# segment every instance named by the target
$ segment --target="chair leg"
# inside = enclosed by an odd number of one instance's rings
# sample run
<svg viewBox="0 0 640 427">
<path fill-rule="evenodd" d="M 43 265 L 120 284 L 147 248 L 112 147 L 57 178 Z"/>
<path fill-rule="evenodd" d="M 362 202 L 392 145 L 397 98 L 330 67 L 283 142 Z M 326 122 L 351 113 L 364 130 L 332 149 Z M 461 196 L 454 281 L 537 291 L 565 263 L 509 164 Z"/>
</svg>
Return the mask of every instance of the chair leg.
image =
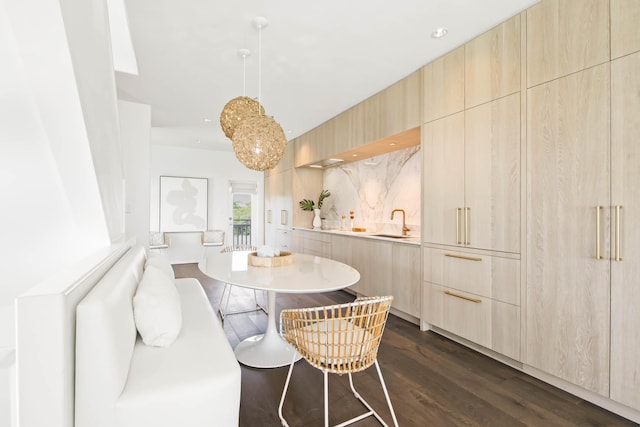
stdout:
<svg viewBox="0 0 640 427">
<path fill-rule="evenodd" d="M 297 354 L 294 351 L 294 356 L 293 356 L 285 383 L 278 410 L 278 412 L 281 422 L 282 426 L 288 427 L 288 424 L 284 418 L 282 412 L 282 410 L 286 394 L 289 384 L 293 369 L 296 359 Z"/>
<path fill-rule="evenodd" d="M 398 422 L 388 393 L 379 365 L 377 360 L 376 358 L 375 363 L 376 368 L 384 393 L 395 427 L 398 427 Z"/>
<path fill-rule="evenodd" d="M 225 297 L 225 293 L 226 295 L 227 291 L 230 296 L 231 291 L 229 285 L 230 284 L 225 283 L 224 286 L 219 302 L 218 309 L 218 311 L 223 322 L 224 322 L 224 320 L 226 309 L 226 305 L 228 305 L 229 295 L 228 297 L 227 295 L 226 304 L 223 309 L 223 304 Z"/>
<path fill-rule="evenodd" d="M 389 427 L 387 425 L 381 417 L 371 406 L 357 391 L 353 383 L 352 374 L 349 372 L 349 380 L 351 389 L 355 397 L 370 411 L 335 427 L 339 427 L 347 425 L 372 415 L 385 427 Z M 397 419 L 387 391 L 385 383 L 377 360 L 375 360 L 375 363 L 379 378 L 382 387 L 395 427 L 398 427 Z"/>
<path fill-rule="evenodd" d="M 329 427 L 329 415 L 328 417 L 329 412 L 328 407 L 329 407 L 328 396 L 328 373 L 327 371 L 323 371 L 324 381 L 324 423 L 325 427 Z"/>
<path fill-rule="evenodd" d="M 267 314 L 268 314 L 268 308 L 263 305 L 259 303 L 257 295 L 257 290 L 253 289 L 254 295 L 254 300 L 256 307 L 256 309 L 261 310 Z"/>
</svg>

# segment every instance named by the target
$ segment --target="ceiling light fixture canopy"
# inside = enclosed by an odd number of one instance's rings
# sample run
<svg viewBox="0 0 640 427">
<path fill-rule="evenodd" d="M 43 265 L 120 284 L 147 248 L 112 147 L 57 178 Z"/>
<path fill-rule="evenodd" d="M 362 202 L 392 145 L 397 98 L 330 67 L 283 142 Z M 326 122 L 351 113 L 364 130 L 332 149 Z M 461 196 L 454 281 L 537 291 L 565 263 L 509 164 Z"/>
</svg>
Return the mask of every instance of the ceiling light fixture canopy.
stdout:
<svg viewBox="0 0 640 427">
<path fill-rule="evenodd" d="M 259 33 L 259 63 L 258 102 L 245 96 L 236 98 L 228 102 L 221 116 L 221 125 L 225 133 L 232 141 L 234 151 L 238 160 L 250 169 L 260 171 L 271 169 L 277 165 L 284 155 L 287 147 L 287 141 L 282 127 L 271 117 L 266 115 L 261 103 L 261 86 L 262 82 L 261 57 L 261 37 L 262 29 L 268 25 L 268 21 L 262 17 L 256 17 L 253 22 Z M 241 51 L 240 55 L 245 59 L 248 54 Z"/>
</svg>

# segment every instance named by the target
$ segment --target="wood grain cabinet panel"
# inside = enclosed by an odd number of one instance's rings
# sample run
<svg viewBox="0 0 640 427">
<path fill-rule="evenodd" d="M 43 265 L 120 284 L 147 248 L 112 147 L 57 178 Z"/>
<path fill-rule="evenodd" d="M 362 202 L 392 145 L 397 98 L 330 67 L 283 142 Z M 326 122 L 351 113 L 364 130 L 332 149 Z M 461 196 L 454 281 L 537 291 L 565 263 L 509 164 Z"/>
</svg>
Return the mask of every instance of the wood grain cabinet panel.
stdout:
<svg viewBox="0 0 640 427">
<path fill-rule="evenodd" d="M 520 14 L 510 19 L 477 37 L 465 45 L 465 57 L 464 61 L 465 73 L 465 108 L 470 108 L 489 101 L 520 91 L 520 65 L 521 33 Z"/>
<path fill-rule="evenodd" d="M 424 203 L 423 240 L 428 243 L 462 246 L 516 253 L 520 251 L 520 95 L 516 93 L 462 112 L 425 124 L 423 141 L 424 171 L 423 199 Z"/>
<path fill-rule="evenodd" d="M 424 124 L 423 132 L 423 201 L 424 205 L 422 230 L 424 242 L 454 245 L 461 243 L 460 218 L 461 213 L 458 209 L 464 207 L 464 111 L 456 114 Z"/>
<path fill-rule="evenodd" d="M 367 296 L 382 295 L 390 295 L 391 287 L 391 276 L 392 270 L 391 266 L 392 256 L 391 243 L 382 241 L 377 241 L 370 239 L 353 238 L 351 245 L 352 250 L 351 257 L 352 266 L 360 272 L 361 280 L 354 286 L 350 287 L 351 290 L 355 291 L 359 294 Z"/>
<path fill-rule="evenodd" d="M 465 47 L 461 46 L 438 59 L 430 63 L 423 68 L 423 91 L 424 113 L 423 119 L 425 123 L 459 112 L 464 110 L 465 72 L 464 65 L 465 53 Z"/>
<path fill-rule="evenodd" d="M 466 246 L 515 253 L 520 253 L 520 190 L 521 186 L 520 149 L 520 94 L 517 93 L 465 111 L 465 152 L 464 156 L 465 204 L 467 210 L 468 222 Z"/>
<path fill-rule="evenodd" d="M 572 383 L 605 396 L 609 393 L 609 338 L 610 322 L 609 263 L 607 259 L 596 259 L 597 250 L 603 258 L 608 256 L 606 249 L 609 234 L 603 233 L 608 223 L 608 209 L 596 210 L 597 205 L 606 207 L 610 199 L 609 161 L 610 157 L 609 136 L 610 84 L 609 67 L 606 63 L 528 90 L 527 110 L 528 148 L 528 182 L 529 204 L 527 219 L 527 274 L 526 363 Z M 595 227 L 601 227 L 600 237 L 596 238 Z M 595 222 L 600 213 L 600 226 Z"/>
<path fill-rule="evenodd" d="M 421 251 L 419 246 L 403 244 L 393 244 L 392 253 L 391 295 L 394 295 L 393 307 L 403 312 L 418 318 L 420 317 L 420 292 L 422 279 L 420 270 L 421 260 Z"/>
<path fill-rule="evenodd" d="M 638 307 L 640 307 L 640 186 L 638 181 L 640 173 L 640 76 L 640 52 L 611 62 L 612 91 L 611 98 L 612 189 L 611 254 L 611 398 L 640 411 L 640 317 Z M 616 221 L 616 206 L 620 206 L 618 220 Z"/>
<path fill-rule="evenodd" d="M 422 80 L 422 75 L 421 71 L 416 71 L 410 75 L 381 92 L 381 109 L 379 113 L 381 125 L 380 133 L 377 139 L 384 138 L 420 126 L 421 122 L 421 112 L 422 94 L 421 90 Z"/>
<path fill-rule="evenodd" d="M 611 59 L 615 59 L 628 54 L 640 51 L 640 31 L 637 29 L 640 22 L 640 2 L 636 0 L 611 0 Z"/>
<path fill-rule="evenodd" d="M 516 259 L 482 254 L 425 247 L 423 251 L 424 257 L 424 281 L 441 285 L 451 288 L 515 305 L 520 305 L 520 260 Z"/>
<path fill-rule="evenodd" d="M 527 10 L 527 87 L 531 87 L 608 61 L 610 57 L 609 48 L 609 0 L 543 0 Z"/>
<path fill-rule="evenodd" d="M 426 283 L 427 300 L 424 305 L 429 309 L 427 321 L 433 325 L 468 340 L 516 360 L 520 360 L 520 307 L 452 289 L 432 283 Z"/>
</svg>

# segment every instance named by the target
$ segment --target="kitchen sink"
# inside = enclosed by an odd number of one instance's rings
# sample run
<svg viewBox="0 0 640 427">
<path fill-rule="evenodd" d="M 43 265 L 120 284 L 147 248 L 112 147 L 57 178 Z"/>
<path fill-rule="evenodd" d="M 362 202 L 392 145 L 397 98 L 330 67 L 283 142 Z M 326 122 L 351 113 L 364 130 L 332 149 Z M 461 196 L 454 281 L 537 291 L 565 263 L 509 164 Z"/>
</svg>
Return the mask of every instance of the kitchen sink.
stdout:
<svg viewBox="0 0 640 427">
<path fill-rule="evenodd" d="M 393 238 L 397 239 L 408 238 L 414 237 L 415 236 L 404 235 L 386 234 L 373 234 L 372 236 L 378 237 Z"/>
</svg>

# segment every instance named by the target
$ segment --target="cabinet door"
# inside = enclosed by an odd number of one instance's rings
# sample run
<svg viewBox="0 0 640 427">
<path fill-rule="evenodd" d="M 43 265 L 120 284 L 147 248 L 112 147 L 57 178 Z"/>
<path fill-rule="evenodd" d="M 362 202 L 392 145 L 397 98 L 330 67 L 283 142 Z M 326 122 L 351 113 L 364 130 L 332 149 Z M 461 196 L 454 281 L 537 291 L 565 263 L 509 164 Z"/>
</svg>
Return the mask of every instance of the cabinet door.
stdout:
<svg viewBox="0 0 640 427">
<path fill-rule="evenodd" d="M 420 247 L 411 245 L 401 244 L 394 244 L 392 251 L 392 272 L 391 276 L 392 282 L 391 292 L 394 297 L 393 307 L 401 311 L 416 317 L 420 317 L 420 300 L 421 276 L 420 272 L 421 258 L 421 254 Z"/>
<path fill-rule="evenodd" d="M 640 21 L 640 3 L 636 0 L 611 0 L 611 58 L 615 59 L 631 53 L 640 51 L 640 31 L 637 30 L 637 26 Z"/>
<path fill-rule="evenodd" d="M 527 320 L 526 362 L 532 366 L 602 395 L 608 396 L 609 372 L 609 330 L 610 324 L 609 261 L 596 259 L 597 240 L 601 240 L 601 256 L 609 256 L 604 246 L 608 238 L 605 232 L 596 240 L 596 206 L 609 204 L 609 108 L 609 67 L 608 63 L 533 88 L 528 91 L 527 123 L 528 135 L 528 181 L 529 205 L 527 235 Z M 607 209 L 600 209 L 601 231 L 608 228 Z"/>
<path fill-rule="evenodd" d="M 495 27 L 466 44 L 465 49 L 465 105 L 467 109 L 518 91 L 520 90 L 520 52 L 521 44 L 520 31 L 520 14 Z"/>
<path fill-rule="evenodd" d="M 600 0 L 544 0 L 527 10 L 527 87 L 531 87 L 587 68 L 609 60 L 609 2 Z"/>
<path fill-rule="evenodd" d="M 614 217 L 613 221 L 611 283 L 611 398 L 628 406 L 640 410 L 640 327 L 640 315 L 638 311 L 640 304 L 640 186 L 638 182 L 640 175 L 640 114 L 640 80 L 638 72 L 640 68 L 640 52 L 614 61 L 611 65 L 612 89 L 611 133 L 612 137 L 612 200 Z M 622 206 L 619 210 L 619 221 L 616 225 L 615 205 Z M 621 260 L 616 262 L 616 252 Z"/>
<path fill-rule="evenodd" d="M 424 123 L 429 122 L 464 110 L 464 72 L 464 57 L 465 47 L 461 46 L 453 51 L 430 63 L 423 68 L 423 75 Z"/>
<path fill-rule="evenodd" d="M 465 207 L 468 211 L 466 246 L 516 253 L 520 252 L 520 100 L 520 94 L 518 93 L 500 99 L 465 111 Z"/>
<path fill-rule="evenodd" d="M 461 244 L 461 234 L 459 217 L 464 204 L 464 111 L 429 123 L 424 125 L 423 154 L 424 175 L 423 196 L 424 204 L 423 238 L 424 242 L 452 245 Z"/>
<path fill-rule="evenodd" d="M 351 242 L 351 265 L 360 272 L 361 277 L 360 281 L 355 285 L 349 288 L 361 295 L 371 296 L 384 295 L 391 295 L 391 271 L 392 245 L 390 242 L 378 241 L 371 239 L 353 238 Z"/>
</svg>

